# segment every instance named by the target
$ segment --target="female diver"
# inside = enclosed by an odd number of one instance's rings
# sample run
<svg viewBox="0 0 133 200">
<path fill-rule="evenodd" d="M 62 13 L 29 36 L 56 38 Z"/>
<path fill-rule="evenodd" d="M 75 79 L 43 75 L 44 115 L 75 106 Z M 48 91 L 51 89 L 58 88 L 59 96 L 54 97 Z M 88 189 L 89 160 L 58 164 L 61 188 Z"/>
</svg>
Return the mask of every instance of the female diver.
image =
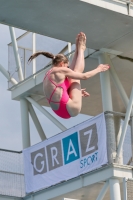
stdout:
<svg viewBox="0 0 133 200">
<path fill-rule="evenodd" d="M 43 55 L 47 57 L 52 59 L 52 67 L 46 74 L 43 81 L 43 86 L 45 95 L 53 111 L 59 116 L 66 119 L 73 117 L 79 114 L 82 106 L 82 96 L 89 96 L 89 94 L 84 90 L 86 89 L 81 89 L 80 80 L 85 80 L 101 72 L 103 72 L 109 69 L 109 65 L 100 65 L 95 69 L 91 71 L 85 73 L 81 73 L 84 71 L 84 52 L 86 48 L 86 38 L 85 34 L 82 32 L 77 35 L 76 42 L 76 48 L 74 56 L 71 64 L 69 68 L 68 67 L 69 62 L 67 57 L 65 55 L 61 54 L 54 55 L 50 53 L 46 52 L 38 52 L 32 55 L 29 59 L 29 61 L 30 61 L 35 58 L 39 55 Z"/>
</svg>

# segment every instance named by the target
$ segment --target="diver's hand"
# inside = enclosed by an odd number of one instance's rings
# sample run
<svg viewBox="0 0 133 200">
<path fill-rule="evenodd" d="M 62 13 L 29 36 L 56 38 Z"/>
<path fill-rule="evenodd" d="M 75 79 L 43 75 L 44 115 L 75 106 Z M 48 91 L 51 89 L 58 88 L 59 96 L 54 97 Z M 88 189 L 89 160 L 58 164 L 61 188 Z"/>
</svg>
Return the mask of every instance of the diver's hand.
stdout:
<svg viewBox="0 0 133 200">
<path fill-rule="evenodd" d="M 82 89 L 81 88 L 81 93 L 82 97 L 87 97 L 91 95 L 87 92 L 86 93 L 86 88 Z"/>
<path fill-rule="evenodd" d="M 110 67 L 108 64 L 101 64 L 96 68 L 100 71 L 98 72 L 103 72 L 108 70 Z"/>
</svg>

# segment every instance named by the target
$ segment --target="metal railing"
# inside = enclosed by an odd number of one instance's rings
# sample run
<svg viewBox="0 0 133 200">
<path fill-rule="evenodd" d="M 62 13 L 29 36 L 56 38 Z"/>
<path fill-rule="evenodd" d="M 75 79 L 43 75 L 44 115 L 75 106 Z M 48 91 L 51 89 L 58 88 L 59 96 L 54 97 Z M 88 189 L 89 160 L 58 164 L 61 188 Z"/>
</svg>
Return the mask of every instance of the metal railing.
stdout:
<svg viewBox="0 0 133 200">
<path fill-rule="evenodd" d="M 8 150 L 0 149 L 0 195 L 10 196 L 17 197 L 24 197 L 25 195 L 24 175 L 23 158 L 22 152 L 12 151 Z"/>
<path fill-rule="evenodd" d="M 29 77 L 35 73 L 39 71 L 52 62 L 52 61 L 44 56 L 40 56 L 35 59 L 37 61 L 33 63 L 34 62 L 28 63 L 29 56 L 30 57 L 33 53 L 33 43 L 36 43 L 36 50 L 34 47 L 34 51 L 46 51 L 50 52 L 54 54 L 62 53 L 66 52 L 67 54 L 69 51 L 69 49 L 67 47 L 68 43 L 67 42 L 44 36 L 37 34 L 36 35 L 36 41 L 33 40 L 33 38 L 32 33 L 28 32 L 27 32 L 20 37 L 16 39 L 17 43 L 18 53 L 19 54 L 22 71 L 22 72 L 24 79 L 28 78 Z M 9 44 L 8 45 L 8 70 L 10 77 L 15 79 L 18 83 L 20 81 L 19 79 L 19 75 L 17 66 L 14 54 L 13 43 L 13 42 Z M 8 88 L 11 88 L 13 85 L 11 81 L 9 80 L 8 84 Z M 34 71 L 33 69 L 34 67 Z"/>
</svg>

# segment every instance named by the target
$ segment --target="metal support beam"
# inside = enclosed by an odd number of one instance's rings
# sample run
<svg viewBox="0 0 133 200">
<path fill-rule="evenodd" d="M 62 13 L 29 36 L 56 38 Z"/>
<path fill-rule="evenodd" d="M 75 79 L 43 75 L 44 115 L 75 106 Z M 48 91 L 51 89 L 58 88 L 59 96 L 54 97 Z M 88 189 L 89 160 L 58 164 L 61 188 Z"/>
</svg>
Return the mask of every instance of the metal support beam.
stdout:
<svg viewBox="0 0 133 200">
<path fill-rule="evenodd" d="M 33 42 L 33 55 L 36 51 L 36 34 L 34 32 L 32 36 Z M 33 59 L 33 74 L 37 73 L 36 72 L 36 59 Z"/>
<path fill-rule="evenodd" d="M 40 137 L 42 141 L 46 139 L 46 136 L 39 121 L 37 116 L 32 105 L 29 103 L 28 104 L 29 112 L 34 123 L 38 132 Z"/>
<path fill-rule="evenodd" d="M 109 187 L 109 183 L 110 182 L 106 181 L 103 187 L 98 196 L 96 200 L 103 200 L 104 197 Z"/>
<path fill-rule="evenodd" d="M 68 52 L 69 54 L 72 50 L 71 47 L 71 43 L 68 42 Z M 71 61 L 71 59 L 72 55 L 69 55 L 69 61 Z"/>
<path fill-rule="evenodd" d="M 110 67 L 109 71 L 113 80 L 113 82 L 115 85 L 117 89 L 117 90 L 119 93 L 124 104 L 125 108 L 127 108 L 129 100 L 127 95 L 119 79 L 112 63 L 108 55 L 107 56 L 107 62 L 110 66 Z"/>
<path fill-rule="evenodd" d="M 71 44 L 72 43 L 68 42 L 68 52 L 69 54 L 72 50 L 71 49 Z"/>
<path fill-rule="evenodd" d="M 101 88 L 102 96 L 102 100 L 103 110 L 104 112 L 109 111 L 113 111 L 112 100 L 111 90 L 110 81 L 109 71 L 105 71 L 107 72 L 101 72 L 100 75 Z M 105 53 L 101 53 L 103 54 L 100 54 L 98 60 L 99 58 L 99 64 L 107 64 L 107 55 Z"/>
<path fill-rule="evenodd" d="M 113 178 L 109 180 L 110 190 L 110 200 L 121 200 L 120 188 L 119 181 L 119 180 L 114 178 L 113 180 Z"/>
<path fill-rule="evenodd" d="M 131 117 L 130 125 L 131 127 L 131 144 L 132 152 L 132 156 L 131 160 L 133 163 L 133 117 Z"/>
<path fill-rule="evenodd" d="M 68 129 L 63 125 L 55 118 L 46 110 L 35 101 L 30 97 L 26 97 L 27 100 L 32 104 L 39 110 L 50 120 L 61 130 L 64 131 Z"/>
<path fill-rule="evenodd" d="M 127 200 L 127 182 L 126 178 L 123 178 L 123 200 Z"/>
<path fill-rule="evenodd" d="M 19 79 L 21 82 L 24 78 L 23 79 L 23 74 L 21 64 L 19 55 L 18 50 L 16 39 L 14 28 L 9 26 L 10 33 L 13 47 L 14 55 L 15 56 L 16 64 L 18 72 Z"/>
<path fill-rule="evenodd" d="M 120 139 L 117 152 L 116 159 L 115 161 L 118 162 L 119 158 L 122 148 L 125 137 L 128 124 L 130 118 L 131 110 L 132 112 L 133 98 L 133 87 L 132 89 L 130 97 L 129 102 L 127 109 L 125 118 L 122 130 L 121 138 Z"/>
<path fill-rule="evenodd" d="M 116 153 L 116 145 L 115 134 L 114 119 L 112 114 L 106 114 L 105 116 L 106 120 L 107 134 L 107 145 L 108 159 L 109 163 L 115 162 L 114 161 L 114 160 Z M 102 95 L 102 99 L 103 111 L 113 111 L 112 100 L 111 90 L 110 81 L 109 71 L 105 71 L 107 72 L 101 72 L 100 75 L 101 89 Z M 107 55 L 105 53 L 101 53 L 98 58 L 99 62 L 99 64 L 107 64 Z"/>
<path fill-rule="evenodd" d="M 1 64 L 0 65 L 0 70 L 3 75 L 9 80 L 7 81 L 11 81 L 11 83 L 15 85 L 16 84 L 18 83 L 15 79 L 10 77 L 9 74 Z"/>
<path fill-rule="evenodd" d="M 22 99 L 20 100 L 21 112 L 21 117 L 22 131 L 22 135 L 23 149 L 28 147 L 31 146 L 30 141 L 30 133 L 29 120 L 28 105 L 28 103 L 26 99 Z"/>
</svg>

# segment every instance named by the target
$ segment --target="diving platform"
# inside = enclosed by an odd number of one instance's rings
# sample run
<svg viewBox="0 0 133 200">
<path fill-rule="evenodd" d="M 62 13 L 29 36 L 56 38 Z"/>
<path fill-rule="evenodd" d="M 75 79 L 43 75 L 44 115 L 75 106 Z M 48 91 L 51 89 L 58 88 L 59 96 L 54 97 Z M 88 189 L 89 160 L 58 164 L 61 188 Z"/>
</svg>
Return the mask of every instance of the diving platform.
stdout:
<svg viewBox="0 0 133 200">
<path fill-rule="evenodd" d="M 25 0 L 21 1 L 15 0 L 8 1 L 0 0 L 0 23 L 8 25 L 11 37 L 11 42 L 8 46 L 9 56 L 9 64 L 8 73 L 1 64 L 0 70 L 8 80 L 8 90 L 11 91 L 12 100 L 20 101 L 21 112 L 22 130 L 23 150 L 31 148 L 31 139 L 29 123 L 29 113 L 35 125 L 42 142 L 48 141 L 35 112 L 34 107 L 39 110 L 63 132 L 68 131 L 64 124 L 63 124 L 46 110 L 44 106 L 49 106 L 44 95 L 42 82 L 47 70 L 51 68 L 50 60 L 45 60 L 41 57 L 37 59 L 29 65 L 27 63 L 29 56 L 36 51 L 48 51 L 54 54 L 62 53 L 66 54 L 71 61 L 75 48 L 75 37 L 80 31 L 85 32 L 87 39 L 87 48 L 84 55 L 85 59 L 85 72 L 95 69 L 100 64 L 109 64 L 110 68 L 107 72 L 101 73 L 96 76 L 81 82 L 82 88 L 85 88 L 90 94 L 90 98 L 84 98 L 81 113 L 93 116 L 97 116 L 101 113 L 105 114 L 107 138 L 107 148 L 108 162 L 99 168 L 89 172 L 46 188 L 26 194 L 24 188 L 23 171 L 20 175 L 23 180 L 22 191 L 23 195 L 14 196 L 9 194 L 3 194 L 0 198 L 13 199 L 13 198 L 29 200 L 31 199 L 38 200 L 43 199 L 48 200 L 85 200 L 89 199 L 94 200 L 131 200 L 133 196 L 132 194 L 133 188 L 133 121 L 133 28 L 133 2 L 124 0 L 56 0 L 52 1 L 48 0 Z M 19 38 L 15 37 L 14 27 L 28 31 Z"/>
<path fill-rule="evenodd" d="M 132 3 L 130 3 L 130 8 L 128 8 L 129 1 L 113 0 L 75 0 L 55 0 L 57 1 L 41 0 L 38 1 L 34 0 L 30 0 L 28 1 L 24 0 L 19 2 L 16 0 L 9 1 L 0 0 L 0 23 L 15 27 L 35 33 L 36 33 L 54 38 L 73 43 L 75 43 L 75 37 L 78 32 L 82 31 L 86 33 L 87 37 L 87 48 L 98 49 L 105 47 L 120 38 L 132 32 L 133 23 L 132 19 L 133 11 Z M 130 16 L 128 15 L 130 11 Z"/>
</svg>

